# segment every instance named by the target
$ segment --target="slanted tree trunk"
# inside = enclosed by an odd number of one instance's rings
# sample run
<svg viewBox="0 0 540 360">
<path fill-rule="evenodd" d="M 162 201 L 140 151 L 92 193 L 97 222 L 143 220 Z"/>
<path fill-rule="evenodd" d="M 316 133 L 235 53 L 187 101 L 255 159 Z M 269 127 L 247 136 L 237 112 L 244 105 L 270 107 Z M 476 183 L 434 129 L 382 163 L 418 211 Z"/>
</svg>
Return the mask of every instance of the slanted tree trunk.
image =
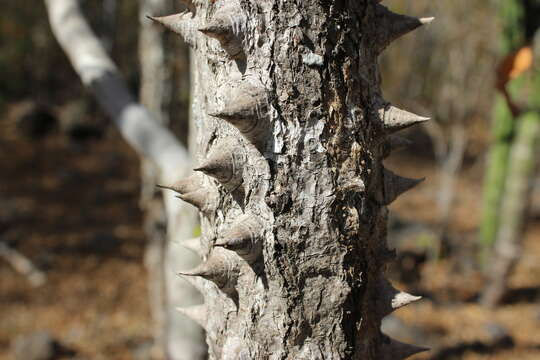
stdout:
<svg viewBox="0 0 540 360">
<path fill-rule="evenodd" d="M 198 133 L 199 164 L 193 175 L 170 186 L 186 201 L 198 207 L 201 213 L 202 237 L 185 244 L 199 253 L 204 263 L 179 274 L 204 295 L 204 305 L 179 309 L 206 328 L 211 359 L 403 359 L 424 349 L 391 340 L 380 332 L 381 317 L 419 298 L 395 290 L 384 277 L 384 268 L 393 255 L 386 245 L 386 206 L 402 193 L 417 184 L 417 180 L 403 178 L 382 167 L 382 160 L 398 141 L 390 134 L 427 119 L 398 109 L 387 103 L 380 94 L 377 57 L 391 41 L 430 21 L 394 14 L 374 0 L 306 1 L 189 0 L 189 12 L 154 19 L 182 36 L 194 47 L 193 72 L 194 91 L 192 109 Z"/>
</svg>

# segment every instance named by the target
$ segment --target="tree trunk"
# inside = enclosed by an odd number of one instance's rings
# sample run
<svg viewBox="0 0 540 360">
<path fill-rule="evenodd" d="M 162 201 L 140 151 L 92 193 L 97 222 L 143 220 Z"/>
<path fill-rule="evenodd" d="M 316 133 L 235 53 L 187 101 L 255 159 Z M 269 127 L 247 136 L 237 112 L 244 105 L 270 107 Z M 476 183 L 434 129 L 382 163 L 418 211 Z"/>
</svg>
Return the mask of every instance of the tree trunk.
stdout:
<svg viewBox="0 0 540 360">
<path fill-rule="evenodd" d="M 479 239 L 482 247 L 481 260 L 484 268 L 488 268 L 489 258 L 496 240 L 500 215 L 502 198 L 505 192 L 509 163 L 509 156 L 515 131 L 515 115 L 506 97 L 497 95 L 495 102 L 492 127 L 493 139 L 490 147 L 484 183 L 482 218 L 479 230 Z M 522 23 L 524 12 L 521 0 L 502 0 L 497 2 L 500 20 L 503 26 L 503 32 L 501 38 L 501 46 L 503 54 L 507 55 L 524 44 L 524 36 Z M 500 91 L 504 89 L 505 84 L 500 84 L 500 78 L 497 85 Z M 498 69 L 498 78 L 502 69 Z"/>
<path fill-rule="evenodd" d="M 500 219 L 497 236 L 488 274 L 488 283 L 482 295 L 481 304 L 492 308 L 500 303 L 508 287 L 508 279 L 521 254 L 526 215 L 532 189 L 540 129 L 540 116 L 535 110 L 524 114 L 518 119 L 517 132 L 509 159 L 509 173 L 507 177 L 506 190 L 502 199 Z"/>
<path fill-rule="evenodd" d="M 142 186 L 141 191 L 141 207 L 144 212 L 144 226 L 147 237 L 147 245 L 145 251 L 145 264 L 148 270 L 149 302 L 153 319 L 155 345 L 152 353 L 155 359 L 165 358 L 169 360 L 192 360 L 203 359 L 206 351 L 203 333 L 196 324 L 186 324 L 186 319 L 176 312 L 175 307 L 201 302 L 198 296 L 192 289 L 175 276 L 170 276 L 174 271 L 193 264 L 190 258 L 194 256 L 190 251 L 173 243 L 167 244 L 167 220 L 162 197 L 157 187 L 159 179 L 158 170 L 153 162 L 143 159 L 141 163 Z M 169 115 L 168 111 L 172 88 L 170 68 L 167 63 L 165 48 L 165 38 L 163 28 L 146 17 L 150 14 L 161 14 L 169 12 L 172 7 L 169 0 L 140 0 L 139 13 L 141 24 L 139 43 L 139 56 L 141 67 L 141 81 L 140 96 L 141 102 L 155 115 L 155 119 L 165 126 L 169 125 Z M 192 238 L 198 223 L 194 209 L 187 207 L 182 212 L 182 227 L 180 241 Z"/>
<path fill-rule="evenodd" d="M 540 99 L 537 94 L 540 87 L 540 76 L 538 72 L 538 62 L 540 58 L 540 34 L 533 4 L 516 0 L 500 2 L 501 15 L 505 23 L 505 45 L 508 50 L 514 50 L 504 60 L 498 70 L 498 88 L 504 97 L 504 101 L 498 100 L 504 107 L 495 123 L 497 137 L 493 145 L 492 159 L 500 163 L 491 163 L 487 179 L 493 181 L 486 184 L 486 201 L 493 199 L 492 204 L 498 206 L 485 212 L 484 221 L 480 230 L 485 245 L 493 245 L 486 240 L 494 241 L 487 273 L 487 283 L 480 300 L 483 305 L 493 307 L 501 302 L 508 288 L 508 280 L 520 256 L 527 212 L 530 205 L 540 127 Z M 524 57 L 528 58 L 528 65 L 518 69 L 517 62 Z M 485 247 L 484 254 L 490 249 Z"/>
<path fill-rule="evenodd" d="M 113 47 L 116 30 L 117 3 L 117 0 L 103 0 L 102 5 L 102 15 L 101 22 L 102 34 L 100 39 L 106 51 L 110 53 Z"/>
<path fill-rule="evenodd" d="M 496 239 L 500 217 L 500 213 L 502 197 L 505 191 L 505 183 L 508 171 L 510 149 L 512 144 L 514 133 L 514 118 L 503 96 L 497 95 L 496 104 L 494 112 L 493 131 L 493 142 L 490 147 L 489 156 L 484 182 L 482 219 L 479 230 L 480 243 L 482 247 L 481 258 L 483 266 L 486 267 L 490 262 L 489 257 L 492 251 Z"/>
<path fill-rule="evenodd" d="M 144 259 L 148 274 L 148 296 L 154 331 L 154 339 L 153 358 L 158 359 L 163 358 L 166 351 L 167 327 L 167 310 L 169 306 L 166 296 L 166 289 L 165 264 L 167 244 L 166 228 L 167 230 L 166 217 L 162 196 L 157 187 L 157 182 L 159 178 L 158 169 L 150 160 L 141 159 L 141 187 L 140 206 L 143 213 L 144 228 L 146 236 L 146 245 Z M 140 102 L 152 112 L 156 121 L 166 127 L 169 123 L 169 116 L 166 110 L 170 96 L 170 81 L 165 60 L 165 44 L 163 29 L 145 17 L 149 14 L 163 13 L 170 11 L 171 7 L 168 0 L 139 0 L 139 9 L 140 28 L 139 37 L 139 56 L 141 77 Z"/>
<path fill-rule="evenodd" d="M 197 206 L 201 212 L 202 234 L 200 239 L 185 243 L 200 254 L 204 264 L 179 274 L 204 294 L 204 305 L 180 309 L 206 328 L 210 359 L 403 359 L 424 349 L 391 340 L 380 332 L 381 317 L 419 298 L 395 290 L 383 277 L 385 264 L 394 257 L 386 245 L 386 205 L 420 181 L 400 177 L 382 167 L 382 161 L 391 149 L 390 134 L 427 119 L 392 107 L 380 96 L 377 57 L 391 41 L 430 21 L 394 14 L 376 1 L 368 0 L 311 2 L 226 0 L 192 1 L 187 4 L 191 12 L 154 19 L 181 35 L 194 47 L 193 112 L 198 135 L 199 164 L 194 175 L 171 186 L 186 201 Z"/>
</svg>

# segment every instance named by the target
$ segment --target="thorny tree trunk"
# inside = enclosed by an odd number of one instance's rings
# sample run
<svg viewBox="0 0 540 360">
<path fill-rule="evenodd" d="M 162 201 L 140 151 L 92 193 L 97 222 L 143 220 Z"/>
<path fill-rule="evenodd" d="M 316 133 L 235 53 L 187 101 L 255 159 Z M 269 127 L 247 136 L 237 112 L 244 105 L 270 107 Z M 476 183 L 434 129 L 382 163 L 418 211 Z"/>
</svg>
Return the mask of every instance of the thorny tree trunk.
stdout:
<svg viewBox="0 0 540 360">
<path fill-rule="evenodd" d="M 391 41 L 431 20 L 396 15 L 374 0 L 323 1 L 313 2 L 225 0 L 207 1 L 191 0 L 188 4 L 191 12 L 154 19 L 184 37 L 195 49 L 195 67 L 193 110 L 198 131 L 199 165 L 195 174 L 170 187 L 201 210 L 202 237 L 184 244 L 200 252 L 203 265 L 179 274 L 204 294 L 204 304 L 180 310 L 206 328 L 211 359 L 403 359 L 424 349 L 391 340 L 380 332 L 381 317 L 419 298 L 395 290 L 383 277 L 385 264 L 394 257 L 386 245 L 386 205 L 419 182 L 400 177 L 382 167 L 382 160 L 400 140 L 389 134 L 427 119 L 392 107 L 380 96 L 377 57 Z"/>
</svg>

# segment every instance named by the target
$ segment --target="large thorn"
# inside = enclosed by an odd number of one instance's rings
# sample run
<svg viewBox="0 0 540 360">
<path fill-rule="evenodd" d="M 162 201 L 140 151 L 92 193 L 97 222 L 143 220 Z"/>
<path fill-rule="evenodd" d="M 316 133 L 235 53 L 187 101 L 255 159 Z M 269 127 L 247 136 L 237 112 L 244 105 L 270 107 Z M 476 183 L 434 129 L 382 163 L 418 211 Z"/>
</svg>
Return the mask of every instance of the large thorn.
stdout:
<svg viewBox="0 0 540 360">
<path fill-rule="evenodd" d="M 227 231 L 215 242 L 215 246 L 224 248 L 235 252 L 249 263 L 256 261 L 262 253 L 262 234 L 263 226 L 258 217 L 250 214 L 247 214 L 242 216 L 235 222 L 231 228 Z"/>
<path fill-rule="evenodd" d="M 178 307 L 175 309 L 185 316 L 192 320 L 198 324 L 203 328 L 206 329 L 208 317 L 208 311 L 206 305 L 202 304 L 201 305 L 197 305 L 189 307 Z"/>
<path fill-rule="evenodd" d="M 378 109 L 379 116 L 383 124 L 384 130 L 387 134 L 396 132 L 398 131 L 417 124 L 430 120 L 430 118 L 417 115 L 413 113 L 402 110 L 389 104 L 386 104 Z"/>
<path fill-rule="evenodd" d="M 239 265 L 235 258 L 231 256 L 231 253 L 224 249 L 218 248 L 214 248 L 207 261 L 201 264 L 192 270 L 179 272 L 178 275 L 200 277 L 213 282 L 223 291 L 228 292 L 234 289 L 239 273 Z"/>
<path fill-rule="evenodd" d="M 412 17 L 395 13 L 391 11 L 386 7 L 380 4 L 376 5 L 377 29 L 377 37 L 376 41 L 378 53 L 382 52 L 390 43 L 423 25 L 431 23 L 434 19 L 433 17 L 419 18 Z"/>
<path fill-rule="evenodd" d="M 397 290 L 391 285 L 389 281 L 381 277 L 377 285 L 377 296 L 380 300 L 377 302 L 378 306 L 378 310 L 381 317 L 384 317 L 399 309 L 412 303 L 420 300 L 423 298 L 420 296 L 415 296 L 405 292 Z"/>
<path fill-rule="evenodd" d="M 218 201 L 218 195 L 214 190 L 204 189 L 199 190 L 176 196 L 181 199 L 198 208 L 200 212 L 205 213 L 205 214 L 210 213 L 216 209 Z"/>
<path fill-rule="evenodd" d="M 170 190 L 174 191 L 180 194 L 185 194 L 191 192 L 196 191 L 201 189 L 202 185 L 198 176 L 193 175 L 187 178 L 182 179 L 168 186 L 162 185 L 158 185 L 159 188 Z"/>
<path fill-rule="evenodd" d="M 209 176 L 213 177 L 228 189 L 232 191 L 240 187 L 243 181 L 243 171 L 246 160 L 246 155 L 243 148 L 240 148 L 234 140 L 230 139 L 225 141 L 220 142 L 212 148 L 208 155 L 207 159 L 202 162 L 198 167 L 193 170 L 200 171 Z"/>
<path fill-rule="evenodd" d="M 195 44 L 195 38 L 196 40 L 195 32 L 197 27 L 197 23 L 195 19 L 191 14 L 186 12 L 167 16 L 157 17 L 148 16 L 148 18 L 162 25 L 169 30 L 179 35 L 183 38 L 185 42 L 192 46 Z"/>
<path fill-rule="evenodd" d="M 390 338 L 384 334 L 382 334 L 383 338 L 381 349 L 381 360 L 400 360 L 405 359 L 413 355 L 430 350 L 429 348 L 421 347 L 414 345 L 403 343 L 396 340 Z"/>
<path fill-rule="evenodd" d="M 411 145 L 412 145 L 412 141 L 411 141 L 406 138 L 399 136 L 395 135 L 391 135 L 384 144 L 383 147 L 383 157 L 386 158 L 392 154 L 393 153 L 403 149 Z"/>
<path fill-rule="evenodd" d="M 205 279 L 197 277 L 189 276 L 184 276 L 180 275 L 182 279 L 195 288 L 200 294 L 204 296 L 207 292 L 206 288 L 207 282 Z"/>
<path fill-rule="evenodd" d="M 255 84 L 247 81 L 243 81 L 223 88 L 219 97 L 223 98 L 223 106 L 215 110 L 209 111 L 209 115 L 223 119 L 235 126 L 246 139 L 258 147 L 268 138 L 269 131 L 268 120 L 268 102 L 266 96 L 266 92 L 262 84 Z"/>
<path fill-rule="evenodd" d="M 232 59 L 239 60 L 245 59 L 245 55 L 243 47 L 244 28 L 246 19 L 241 14 L 241 9 L 233 2 L 228 1 L 223 3 L 225 4 L 215 12 L 212 18 L 204 25 L 199 27 L 199 31 L 208 36 L 217 39 L 225 51 Z"/>
<path fill-rule="evenodd" d="M 395 174 L 391 171 L 387 169 L 384 169 L 383 178 L 384 185 L 383 204 L 388 205 L 394 201 L 398 197 L 402 194 L 409 190 L 413 188 L 425 180 L 425 178 L 417 179 L 412 179 L 399 176 Z"/>
</svg>

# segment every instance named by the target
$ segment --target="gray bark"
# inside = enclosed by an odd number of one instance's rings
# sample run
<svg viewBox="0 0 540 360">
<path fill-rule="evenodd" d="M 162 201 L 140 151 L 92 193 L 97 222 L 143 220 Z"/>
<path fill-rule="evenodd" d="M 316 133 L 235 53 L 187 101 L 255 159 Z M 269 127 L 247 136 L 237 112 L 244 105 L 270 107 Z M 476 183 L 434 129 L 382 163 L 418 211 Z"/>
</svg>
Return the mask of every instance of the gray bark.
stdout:
<svg viewBox="0 0 540 360">
<path fill-rule="evenodd" d="M 203 236 L 188 243 L 204 261 L 199 267 L 179 272 L 182 278 L 204 294 L 204 305 L 179 309 L 206 328 L 210 359 L 403 359 L 424 349 L 391 340 L 380 332 L 381 318 L 419 298 L 396 290 L 384 279 L 383 272 L 392 255 L 386 244 L 386 205 L 420 181 L 400 177 L 382 167 L 382 160 L 388 153 L 387 135 L 428 119 L 392 107 L 380 95 L 377 56 L 390 42 L 432 20 L 411 18 L 392 13 L 374 0 L 308 2 L 227 0 L 207 1 L 188 1 L 191 12 L 154 19 L 183 36 L 194 49 L 194 88 L 192 109 L 198 136 L 198 173 L 170 187 L 183 199 L 200 209 Z"/>
</svg>

